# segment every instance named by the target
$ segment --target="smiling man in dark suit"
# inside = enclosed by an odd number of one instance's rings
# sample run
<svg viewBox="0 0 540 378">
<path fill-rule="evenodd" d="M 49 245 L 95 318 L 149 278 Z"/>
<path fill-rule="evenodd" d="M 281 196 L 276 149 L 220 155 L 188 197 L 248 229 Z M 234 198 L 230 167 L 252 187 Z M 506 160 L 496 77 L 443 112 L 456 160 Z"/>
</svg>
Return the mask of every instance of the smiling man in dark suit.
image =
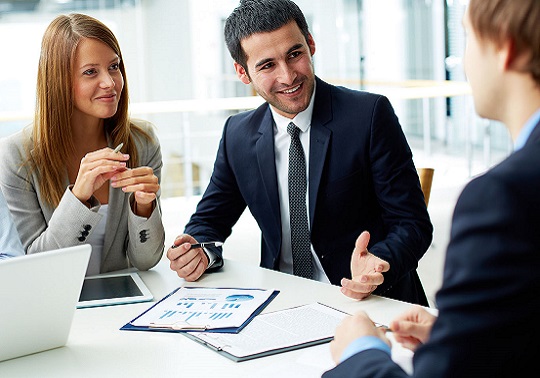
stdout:
<svg viewBox="0 0 540 378">
<path fill-rule="evenodd" d="M 540 331 L 535 325 L 540 317 L 540 34 L 540 0 L 471 0 L 463 22 L 468 35 L 464 60 L 465 71 L 471 85 L 475 107 L 479 116 L 499 121 L 506 125 L 514 142 L 515 150 L 507 159 L 467 185 L 458 200 L 453 217 L 451 237 L 447 252 L 442 287 L 435 297 L 439 313 L 437 318 L 418 305 L 389 324 L 397 341 L 416 351 L 413 359 L 414 377 L 525 377 L 534 375 Z M 324 377 L 403 377 L 407 374 L 391 360 L 389 342 L 364 312 L 346 319 L 338 328 L 331 349 L 338 366 L 326 373 Z"/>
<path fill-rule="evenodd" d="M 181 277 L 193 282 L 205 272 L 220 268 L 223 264 L 221 249 L 190 249 L 190 243 L 209 241 L 224 241 L 247 206 L 262 231 L 261 266 L 341 286 L 343 294 L 362 300 L 372 293 L 409 302 L 427 305 L 427 300 L 416 270 L 419 261 L 431 243 L 433 231 L 408 144 L 392 107 L 384 96 L 333 86 L 315 76 L 312 58 L 316 47 L 303 14 L 294 2 L 287 0 L 243 0 L 226 20 L 225 37 L 237 75 L 242 82 L 253 87 L 267 102 L 255 110 L 232 116 L 226 122 L 210 183 L 182 235 L 178 236 L 168 254 L 172 268 Z M 299 202 L 295 200 L 298 189 L 290 186 L 303 180 L 306 175 Z M 288 163 L 302 161 L 302 168 L 290 168 Z M 307 239 L 307 245 L 301 254 L 299 245 Z M 298 224 L 304 232 L 295 233 Z M 294 218 L 299 212 L 304 221 Z"/>
</svg>

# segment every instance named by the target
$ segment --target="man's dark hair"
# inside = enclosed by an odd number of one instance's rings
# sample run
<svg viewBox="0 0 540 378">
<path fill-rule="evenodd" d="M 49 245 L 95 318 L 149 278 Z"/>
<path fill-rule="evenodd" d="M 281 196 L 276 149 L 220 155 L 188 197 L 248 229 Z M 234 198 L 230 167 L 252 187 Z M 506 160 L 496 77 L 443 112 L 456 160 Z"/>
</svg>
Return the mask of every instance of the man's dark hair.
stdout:
<svg viewBox="0 0 540 378">
<path fill-rule="evenodd" d="M 278 29 L 292 21 L 296 22 L 307 42 L 309 34 L 308 26 L 305 18 L 301 10 L 293 1 L 287 0 L 241 0 L 240 3 L 233 11 L 226 20 L 224 30 L 225 41 L 232 58 L 243 67 L 247 71 L 247 57 L 241 46 L 241 41 L 255 33 L 270 32 Z"/>
</svg>

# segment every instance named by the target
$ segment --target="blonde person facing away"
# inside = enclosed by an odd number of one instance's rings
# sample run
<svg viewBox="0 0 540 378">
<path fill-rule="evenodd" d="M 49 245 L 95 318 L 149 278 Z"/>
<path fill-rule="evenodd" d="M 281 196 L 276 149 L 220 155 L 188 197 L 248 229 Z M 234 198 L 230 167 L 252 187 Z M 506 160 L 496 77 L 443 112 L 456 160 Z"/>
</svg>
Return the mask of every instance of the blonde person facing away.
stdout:
<svg viewBox="0 0 540 378">
<path fill-rule="evenodd" d="M 514 142 L 514 152 L 505 160 L 466 186 L 457 202 L 453 218 L 451 236 L 447 252 L 442 286 L 436 297 L 438 318 L 416 306 L 390 323 L 395 339 L 410 349 L 416 349 L 413 359 L 413 377 L 534 377 L 540 332 L 535 325 L 540 317 L 540 34 L 540 0 L 471 0 L 463 21 L 467 35 L 467 45 L 464 57 L 465 72 L 471 85 L 475 107 L 479 116 L 499 121 L 505 124 Z M 391 360 L 388 340 L 364 312 L 346 319 L 338 328 L 330 349 L 338 366 L 326 373 L 323 377 L 401 377 L 407 374 Z"/>
<path fill-rule="evenodd" d="M 0 174 L 0 184 L 12 214 L 24 248 L 27 254 L 87 243 L 91 244 L 93 250 L 88 269 L 87 275 L 117 270 L 133 266 L 141 270 L 151 269 L 162 257 L 164 246 L 164 229 L 162 224 L 159 195 L 162 160 L 159 142 L 150 123 L 128 118 L 128 90 L 124 65 L 119 45 L 113 33 L 100 21 L 80 13 L 57 16 L 47 28 L 43 37 L 37 77 L 37 99 L 35 117 L 32 125 L 2 140 L 0 147 L 0 158 L 3 164 Z M 119 152 L 113 151 L 121 142 L 123 146 Z"/>
</svg>

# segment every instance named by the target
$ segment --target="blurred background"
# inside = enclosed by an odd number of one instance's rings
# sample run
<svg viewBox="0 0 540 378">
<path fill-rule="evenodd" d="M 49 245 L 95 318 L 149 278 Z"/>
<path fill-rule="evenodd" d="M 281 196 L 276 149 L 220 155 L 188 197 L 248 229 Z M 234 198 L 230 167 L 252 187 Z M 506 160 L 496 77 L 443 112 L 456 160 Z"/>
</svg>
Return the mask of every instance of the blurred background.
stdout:
<svg viewBox="0 0 540 378">
<path fill-rule="evenodd" d="M 167 234 L 168 241 L 181 231 L 210 177 L 223 125 L 229 115 L 260 105 L 262 101 L 252 90 L 237 79 L 230 56 L 224 44 L 223 27 L 225 19 L 239 2 L 235 0 L 0 0 L 0 137 L 13 133 L 31 122 L 35 100 L 35 82 L 42 35 L 47 25 L 58 14 L 76 12 L 92 15 L 110 27 L 120 41 L 129 83 L 132 116 L 149 120 L 155 124 L 163 151 L 162 196 L 164 207 L 164 221 L 174 225 L 174 230 Z M 295 0 L 306 16 L 317 47 L 314 57 L 315 72 L 322 79 L 333 84 L 385 94 L 392 102 L 413 152 L 416 166 L 436 168 L 429 208 L 435 227 L 434 252 L 425 256 L 427 274 L 421 275 L 422 280 L 433 280 L 429 287 L 433 292 L 438 287 L 452 209 L 461 188 L 471 177 L 484 171 L 511 152 L 512 143 L 503 125 L 478 118 L 475 114 L 468 86 L 463 73 L 462 60 L 465 39 L 461 22 L 467 0 Z M 248 219 L 240 238 L 245 245 L 245 234 L 258 238 L 257 226 Z M 252 253 L 248 258 L 258 264 L 258 253 Z M 438 259 L 428 265 L 431 258 Z"/>
<path fill-rule="evenodd" d="M 230 114 L 257 106 L 262 101 L 251 90 L 237 79 L 222 34 L 224 20 L 237 4 L 235 0 L 0 0 L 0 136 L 6 136 L 30 123 L 35 100 L 35 82 L 42 34 L 49 22 L 60 13 L 78 12 L 92 15 L 107 24 L 115 33 L 121 44 L 130 88 L 132 116 L 147 119 L 156 125 L 164 155 L 163 197 L 200 194 L 209 179 L 223 124 Z M 305 13 L 317 46 L 314 62 L 317 75 L 330 83 L 382 93 L 390 97 L 411 145 L 429 157 L 435 151 L 466 159 L 468 175 L 482 170 L 510 151 L 510 142 L 504 127 L 475 117 L 461 63 L 464 41 L 461 21 L 466 0 L 297 0 L 298 4 Z M 478 157 L 482 158 L 479 166 L 475 166 Z"/>
</svg>

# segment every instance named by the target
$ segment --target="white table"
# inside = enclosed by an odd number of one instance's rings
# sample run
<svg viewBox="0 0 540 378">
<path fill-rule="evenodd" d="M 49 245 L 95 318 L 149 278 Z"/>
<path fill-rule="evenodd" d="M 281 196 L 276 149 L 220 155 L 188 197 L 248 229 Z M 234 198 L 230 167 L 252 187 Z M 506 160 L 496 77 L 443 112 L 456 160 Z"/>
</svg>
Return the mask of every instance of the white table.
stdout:
<svg viewBox="0 0 540 378">
<path fill-rule="evenodd" d="M 21 377 L 220 377 L 319 377 L 326 370 L 332 367 L 328 344 L 321 345 L 238 363 L 232 361 L 180 334 L 159 332 L 120 331 L 121 327 L 153 304 L 146 303 L 76 310 L 67 346 L 11 360 L 0 362 L 0 378 Z M 410 305 L 405 303 L 375 296 L 363 301 L 356 301 L 342 295 L 338 287 L 277 272 L 233 260 L 225 260 L 225 267 L 219 272 L 206 275 L 189 286 L 271 288 L 280 290 L 279 294 L 263 312 L 269 312 L 308 303 L 319 302 L 350 313 L 365 310 L 375 321 L 386 324 Z M 153 270 L 138 273 L 152 292 L 156 301 L 184 283 L 169 269 L 168 260 L 164 259 Z"/>
</svg>

